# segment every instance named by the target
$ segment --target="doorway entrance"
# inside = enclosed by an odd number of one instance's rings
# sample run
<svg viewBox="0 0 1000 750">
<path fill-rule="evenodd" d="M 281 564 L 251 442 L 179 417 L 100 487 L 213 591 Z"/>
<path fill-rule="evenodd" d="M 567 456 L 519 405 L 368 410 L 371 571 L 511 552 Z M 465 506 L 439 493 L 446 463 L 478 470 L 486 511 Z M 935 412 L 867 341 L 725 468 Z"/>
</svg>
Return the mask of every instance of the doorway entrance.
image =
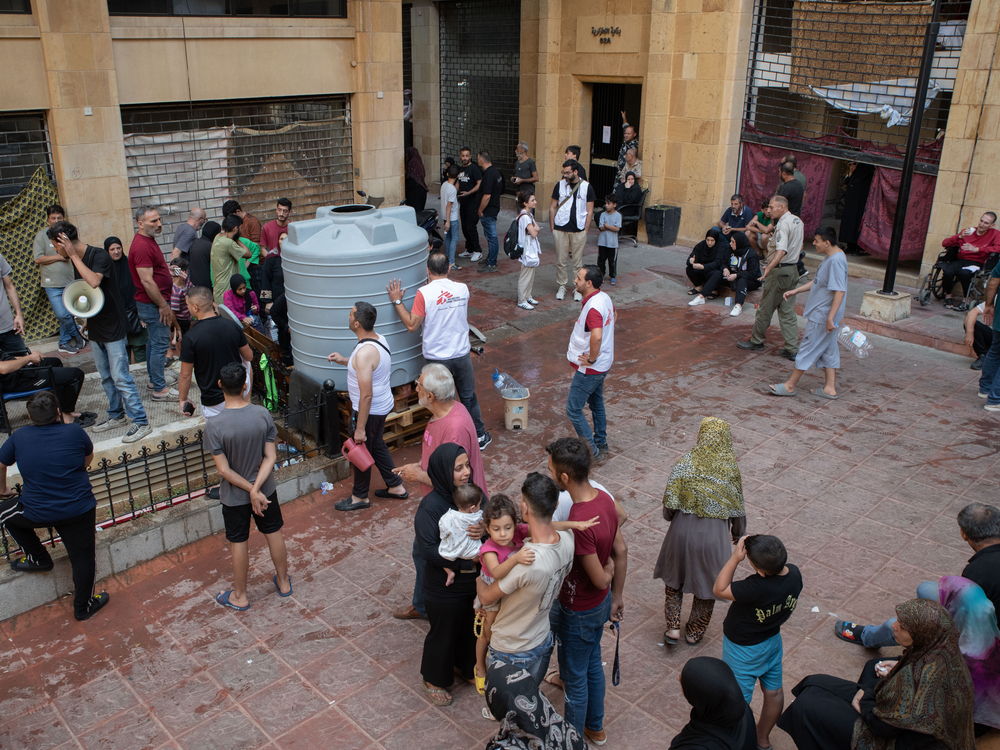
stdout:
<svg viewBox="0 0 1000 750">
<path fill-rule="evenodd" d="M 641 114 L 640 110 L 642 86 L 637 84 L 621 84 L 593 83 L 592 88 L 592 111 L 589 180 L 593 186 L 597 205 L 603 205 L 604 196 L 611 192 L 615 183 L 619 150 L 623 140 L 621 111 L 626 111 L 630 123 L 638 126 Z"/>
</svg>

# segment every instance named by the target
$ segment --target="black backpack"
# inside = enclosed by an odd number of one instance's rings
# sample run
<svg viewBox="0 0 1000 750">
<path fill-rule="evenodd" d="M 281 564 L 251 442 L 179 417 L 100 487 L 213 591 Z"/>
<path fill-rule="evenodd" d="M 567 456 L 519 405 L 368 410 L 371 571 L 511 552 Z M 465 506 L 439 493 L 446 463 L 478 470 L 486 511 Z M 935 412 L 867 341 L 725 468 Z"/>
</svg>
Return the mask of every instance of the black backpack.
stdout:
<svg viewBox="0 0 1000 750">
<path fill-rule="evenodd" d="M 519 214 L 510 225 L 503 239 L 503 249 L 506 255 L 513 260 L 520 259 L 524 251 L 523 247 L 518 243 L 519 229 L 519 219 L 521 214 Z"/>
</svg>

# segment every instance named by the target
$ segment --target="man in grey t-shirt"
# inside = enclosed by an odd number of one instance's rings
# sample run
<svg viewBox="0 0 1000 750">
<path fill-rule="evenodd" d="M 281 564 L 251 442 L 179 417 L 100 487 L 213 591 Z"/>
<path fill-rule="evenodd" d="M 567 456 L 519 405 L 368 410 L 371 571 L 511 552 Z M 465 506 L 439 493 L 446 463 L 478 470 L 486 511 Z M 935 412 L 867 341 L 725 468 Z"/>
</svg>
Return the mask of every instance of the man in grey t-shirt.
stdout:
<svg viewBox="0 0 1000 750">
<path fill-rule="evenodd" d="M 40 278 L 40 283 L 46 294 L 59 325 L 58 349 L 61 353 L 73 355 L 78 353 L 86 344 L 73 316 L 63 304 L 63 291 L 74 279 L 74 270 L 72 264 L 56 251 L 47 235 L 47 231 L 58 222 L 65 220 L 65 210 L 61 205 L 54 204 L 46 208 L 47 226 L 39 231 L 33 242 L 33 258 L 38 267 Z"/>
<path fill-rule="evenodd" d="M 205 210 L 195 205 L 190 210 L 187 220 L 174 230 L 173 247 L 171 254 L 171 260 L 182 256 L 187 257 L 198 232 L 206 222 L 207 218 Z"/>
<path fill-rule="evenodd" d="M 829 226 L 816 233 L 813 246 L 826 256 L 818 268 L 815 280 L 785 292 L 784 299 L 789 300 L 797 294 L 810 291 L 805 307 L 806 330 L 795 359 L 795 367 L 786 382 L 769 386 L 771 393 L 778 396 L 791 396 L 796 394 L 796 386 L 805 371 L 817 366 L 824 368 L 825 380 L 824 387 L 812 390 L 813 395 L 828 399 L 838 399 L 835 380 L 836 372 L 840 365 L 840 354 L 838 346 L 838 334 L 845 310 L 848 279 L 848 268 L 845 255 L 836 243 L 836 231 Z"/>
<path fill-rule="evenodd" d="M 225 408 L 216 416 L 206 422 L 205 445 L 211 453 L 221 478 L 220 494 L 224 524 L 233 559 L 234 577 L 233 589 L 220 592 L 215 598 L 219 604 L 240 611 L 248 610 L 250 606 L 246 590 L 249 566 L 248 543 L 251 516 L 260 532 L 264 534 L 275 570 L 272 580 L 279 596 L 286 597 L 292 594 L 292 584 L 287 572 L 287 554 L 282 532 L 283 520 L 274 485 L 272 473 L 276 457 L 276 428 L 267 410 L 251 403 L 242 395 L 245 381 L 245 369 L 240 363 L 229 363 L 222 367 L 219 382 L 225 396 Z"/>
</svg>

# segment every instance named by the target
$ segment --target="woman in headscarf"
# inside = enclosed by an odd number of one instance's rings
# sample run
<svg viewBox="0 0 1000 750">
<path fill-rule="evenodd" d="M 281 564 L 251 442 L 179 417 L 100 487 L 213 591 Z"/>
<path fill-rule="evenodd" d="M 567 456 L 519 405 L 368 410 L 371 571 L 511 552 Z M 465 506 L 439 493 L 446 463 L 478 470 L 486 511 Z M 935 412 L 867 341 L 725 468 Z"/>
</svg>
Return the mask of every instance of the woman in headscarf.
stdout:
<svg viewBox="0 0 1000 750">
<path fill-rule="evenodd" d="M 616 198 L 617 204 L 619 209 L 625 206 L 638 206 L 642 198 L 642 188 L 638 183 L 637 178 L 634 172 L 628 171 L 624 176 L 624 181 L 617 182 L 612 192 Z"/>
<path fill-rule="evenodd" d="M 442 558 L 439 553 L 440 537 L 439 520 L 448 510 L 456 507 L 453 501 L 453 491 L 456 486 L 468 483 L 471 473 L 468 456 L 464 448 L 454 443 L 443 443 L 430 455 L 427 471 L 433 490 L 421 500 L 414 519 L 415 545 L 425 563 L 423 586 L 425 605 L 430 628 L 425 639 L 421 664 L 421 672 L 429 700 L 438 706 L 451 705 L 452 697 L 448 691 L 456 676 L 473 683 L 476 639 L 473 630 L 476 578 L 479 566 L 477 562 L 460 559 L 453 561 Z M 445 568 L 450 568 L 456 572 L 453 583 L 447 586 Z"/>
<path fill-rule="evenodd" d="M 696 657 L 687 661 L 679 677 L 683 694 L 692 707 L 689 722 L 673 740 L 667 750 L 756 750 L 756 728 L 752 712 L 743 695 L 730 667 L 722 660 L 710 657 Z"/>
<path fill-rule="evenodd" d="M 417 148 L 410 146 L 405 151 L 405 204 L 412 207 L 418 212 L 425 209 L 428 188 L 426 184 L 425 166 Z"/>
<path fill-rule="evenodd" d="M 489 710 L 501 726 L 486 746 L 486 750 L 586 750 L 587 745 L 573 726 L 566 721 L 539 690 L 535 680 L 525 668 L 495 661 L 488 667 L 486 683 L 486 699 Z"/>
<path fill-rule="evenodd" d="M 746 234 L 739 230 L 733 230 L 724 238 L 728 248 L 722 264 L 711 272 L 703 285 L 701 294 L 688 304 L 698 304 L 699 297 L 708 298 L 714 296 L 718 287 L 724 284 L 729 286 L 735 298 L 730 316 L 735 317 L 741 314 L 743 304 L 749 291 L 755 290 L 761 286 L 759 279 L 761 274 L 760 259 L 752 248 Z"/>
<path fill-rule="evenodd" d="M 826 675 L 812 675 L 801 681 L 792 691 L 796 698 L 780 718 L 777 725 L 790 734 L 799 750 L 973 750 L 973 688 L 968 669 L 959 648 L 958 632 L 947 611 L 938 604 L 929 600 L 913 599 L 897 605 L 893 629 L 897 642 L 904 647 L 902 658 L 868 661 L 857 683 Z"/>
<path fill-rule="evenodd" d="M 718 227 L 713 227 L 706 232 L 705 239 L 695 245 L 688 257 L 685 267 L 686 274 L 693 285 L 688 291 L 688 295 L 698 295 L 697 299 L 702 300 L 697 304 L 703 304 L 706 298 L 701 295 L 703 286 L 713 271 L 721 268 L 729 256 L 729 249 L 726 238 Z"/>
<path fill-rule="evenodd" d="M 680 616 L 683 593 L 692 593 L 694 600 L 684 639 L 693 645 L 701 641 L 712 616 L 715 601 L 712 592 L 714 580 L 731 554 L 731 544 L 746 532 L 746 522 L 741 480 L 728 423 L 718 418 L 708 417 L 702 420 L 696 447 L 680 459 L 671 472 L 663 497 L 663 516 L 670 523 L 654 569 L 654 577 L 662 580 L 665 587 L 665 643 L 676 646 L 680 637 Z"/>
<path fill-rule="evenodd" d="M 147 332 L 139 318 L 135 300 L 135 289 L 131 277 L 126 256 L 121 239 L 115 236 L 109 236 L 104 241 L 104 248 L 112 259 L 112 274 L 126 318 L 127 342 L 127 348 L 134 362 L 144 362 L 147 337 Z"/>
<path fill-rule="evenodd" d="M 945 576 L 938 581 L 938 599 L 951 616 L 959 632 L 959 646 L 971 675 L 974 694 L 974 721 L 979 725 L 1000 729 L 1000 637 L 994 605 L 979 585 L 968 579 L 960 576 Z"/>
</svg>

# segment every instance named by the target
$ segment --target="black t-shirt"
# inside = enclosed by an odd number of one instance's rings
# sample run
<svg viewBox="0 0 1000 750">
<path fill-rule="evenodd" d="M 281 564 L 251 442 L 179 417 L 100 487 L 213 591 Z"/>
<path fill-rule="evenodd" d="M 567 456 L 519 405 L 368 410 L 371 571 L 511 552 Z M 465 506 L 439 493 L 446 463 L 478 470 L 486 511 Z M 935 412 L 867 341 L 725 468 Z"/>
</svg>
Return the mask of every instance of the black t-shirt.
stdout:
<svg viewBox="0 0 1000 750">
<path fill-rule="evenodd" d="M 982 548 L 971 558 L 962 572 L 962 576 L 976 583 L 983 589 L 987 596 L 993 603 L 996 610 L 1000 612 L 1000 543 Z"/>
<path fill-rule="evenodd" d="M 796 216 L 801 218 L 801 212 L 804 193 L 804 188 L 798 180 L 794 179 L 781 183 L 777 190 L 777 194 L 787 198 L 789 206 L 789 212 Z"/>
<path fill-rule="evenodd" d="M 477 164 L 471 163 L 466 166 L 459 165 L 460 170 L 457 183 L 459 194 L 467 191 L 475 186 L 483 177 L 483 173 Z M 460 202 L 474 201 L 478 202 L 481 198 L 481 193 L 478 191 L 469 196 L 459 197 Z"/>
<path fill-rule="evenodd" d="M 734 599 L 726 615 L 723 626 L 724 635 L 734 643 L 745 646 L 756 645 L 779 633 L 780 627 L 793 612 L 802 589 L 802 576 L 796 565 L 788 564 L 786 575 L 763 577 L 756 573 L 740 581 L 732 582 L 731 589 Z"/>
<path fill-rule="evenodd" d="M 577 224 L 576 202 L 581 198 L 583 191 L 581 186 L 567 203 L 569 204 L 569 219 L 565 225 L 554 224 L 554 228 L 558 231 L 578 232 L 584 229 Z M 591 184 L 587 182 L 586 195 L 584 199 L 585 202 L 596 202 L 595 193 Z M 557 207 L 561 199 L 559 194 L 560 184 L 557 182 L 554 188 L 551 196 L 556 202 Z"/>
<path fill-rule="evenodd" d="M 108 252 L 102 248 L 87 245 L 82 261 L 93 272 L 102 274 L 100 288 L 104 296 L 104 304 L 100 311 L 88 320 L 88 337 L 97 343 L 109 343 L 126 338 L 125 311 L 114 274 L 113 262 Z M 81 278 L 79 272 L 75 271 L 76 278 Z"/>
<path fill-rule="evenodd" d="M 201 403 L 205 406 L 216 406 L 224 401 L 223 393 L 217 382 L 223 366 L 232 362 L 243 362 L 239 349 L 246 345 L 247 341 L 242 329 L 234 321 L 217 315 L 194 322 L 189 330 L 183 337 L 181 347 L 181 362 L 194 364 L 194 375 L 201 393 Z"/>
<path fill-rule="evenodd" d="M 496 218 L 500 210 L 500 201 L 503 188 L 503 178 L 501 172 L 496 166 L 491 164 L 485 171 L 480 189 L 480 200 L 482 199 L 482 195 L 489 194 L 490 198 L 483 212 L 484 216 Z"/>
<path fill-rule="evenodd" d="M 203 237 L 199 237 L 194 240 L 188 253 L 189 269 L 189 278 L 194 286 L 201 286 L 212 288 L 212 277 L 210 265 L 211 247 L 211 241 Z"/>
</svg>

